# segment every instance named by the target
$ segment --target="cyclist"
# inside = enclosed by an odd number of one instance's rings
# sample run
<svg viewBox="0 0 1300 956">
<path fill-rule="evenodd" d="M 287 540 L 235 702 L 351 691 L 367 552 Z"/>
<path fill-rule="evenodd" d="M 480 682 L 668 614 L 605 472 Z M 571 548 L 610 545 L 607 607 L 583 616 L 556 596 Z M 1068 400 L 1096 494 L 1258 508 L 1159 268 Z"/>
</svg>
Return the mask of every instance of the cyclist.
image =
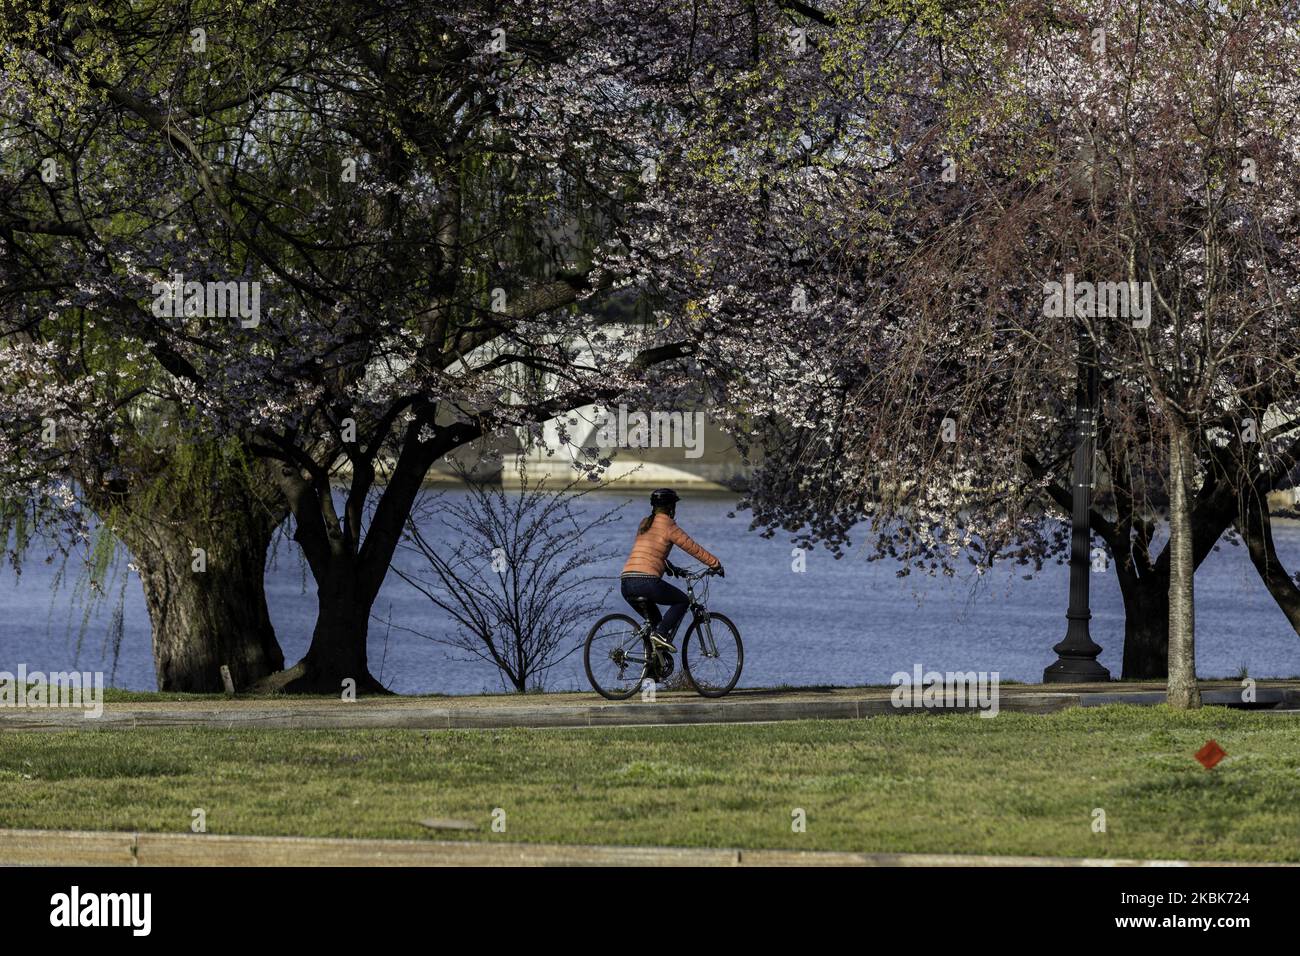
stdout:
<svg viewBox="0 0 1300 956">
<path fill-rule="evenodd" d="M 683 573 L 666 560 L 674 544 L 711 568 L 713 573 L 724 575 L 723 563 L 691 539 L 675 522 L 675 511 L 679 496 L 670 488 L 659 488 L 651 494 L 651 514 L 640 522 L 630 556 L 623 569 L 621 577 L 621 590 L 625 599 L 637 609 L 637 599 L 649 600 L 651 611 L 657 611 L 657 605 L 665 605 L 666 609 L 658 626 L 652 631 L 651 639 L 657 646 L 671 653 L 677 653 L 672 641 L 678 627 L 688 608 L 688 597 L 682 590 L 662 580 L 665 570 L 674 575 Z"/>
</svg>

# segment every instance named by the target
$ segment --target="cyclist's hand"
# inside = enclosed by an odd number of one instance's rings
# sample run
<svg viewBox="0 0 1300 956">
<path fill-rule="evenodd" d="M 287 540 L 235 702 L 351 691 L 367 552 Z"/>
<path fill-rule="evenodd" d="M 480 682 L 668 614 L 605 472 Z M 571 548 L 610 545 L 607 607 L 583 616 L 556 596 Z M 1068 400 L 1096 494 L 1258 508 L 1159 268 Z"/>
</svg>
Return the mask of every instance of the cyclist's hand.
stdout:
<svg viewBox="0 0 1300 956">
<path fill-rule="evenodd" d="M 717 575 L 721 577 L 725 577 L 725 570 L 720 562 L 713 570 L 712 568 L 712 573 Z"/>
<path fill-rule="evenodd" d="M 667 574 L 672 577 L 680 577 L 683 573 L 682 569 L 675 566 L 669 562 L 665 561 L 666 571 Z"/>
</svg>

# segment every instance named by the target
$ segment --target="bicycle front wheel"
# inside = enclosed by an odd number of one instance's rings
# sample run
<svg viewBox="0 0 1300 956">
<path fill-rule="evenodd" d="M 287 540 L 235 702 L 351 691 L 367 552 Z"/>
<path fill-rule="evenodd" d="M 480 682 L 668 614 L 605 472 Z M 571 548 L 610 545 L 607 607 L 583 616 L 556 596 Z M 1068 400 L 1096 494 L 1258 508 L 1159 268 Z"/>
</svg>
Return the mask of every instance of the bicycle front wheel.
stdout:
<svg viewBox="0 0 1300 956">
<path fill-rule="evenodd" d="M 611 614 L 598 621 L 589 632 L 584 648 L 584 662 L 588 678 L 593 688 L 606 699 L 623 700 L 632 696 L 642 686 L 651 658 L 649 642 L 641 634 L 641 624 L 624 614 Z"/>
<path fill-rule="evenodd" d="M 722 614 L 711 612 L 707 617 L 694 620 L 681 647 L 681 654 L 683 669 L 691 683 L 702 696 L 713 698 L 724 696 L 732 690 L 740 677 L 744 660 L 743 646 L 739 632 L 733 622 Z"/>
</svg>

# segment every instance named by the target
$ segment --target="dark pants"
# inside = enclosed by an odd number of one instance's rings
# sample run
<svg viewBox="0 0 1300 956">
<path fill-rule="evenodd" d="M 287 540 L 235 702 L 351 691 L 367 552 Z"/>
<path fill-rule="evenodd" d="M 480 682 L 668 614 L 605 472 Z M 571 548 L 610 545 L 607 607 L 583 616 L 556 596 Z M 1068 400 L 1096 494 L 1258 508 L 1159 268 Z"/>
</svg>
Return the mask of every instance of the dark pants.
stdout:
<svg viewBox="0 0 1300 956">
<path fill-rule="evenodd" d="M 647 606 L 648 618 L 662 636 L 671 641 L 689 606 L 689 599 L 683 591 L 659 578 L 647 576 L 628 576 L 620 578 L 623 597 L 638 611 L 636 599 L 645 599 L 649 602 Z M 667 605 L 661 621 L 657 605 Z"/>
</svg>

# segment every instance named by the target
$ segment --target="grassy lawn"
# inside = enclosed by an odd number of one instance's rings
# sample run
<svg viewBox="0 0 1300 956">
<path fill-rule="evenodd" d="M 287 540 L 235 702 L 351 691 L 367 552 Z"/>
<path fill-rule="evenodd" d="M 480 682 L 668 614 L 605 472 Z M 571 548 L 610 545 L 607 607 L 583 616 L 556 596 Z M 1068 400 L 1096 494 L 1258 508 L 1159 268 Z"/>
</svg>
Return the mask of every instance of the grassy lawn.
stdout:
<svg viewBox="0 0 1300 956">
<path fill-rule="evenodd" d="M 155 730 L 90 732 L 0 733 L 0 827 L 189 832 L 192 808 L 205 808 L 211 833 L 311 835 L 893 851 L 1300 861 L 1300 724 L 1296 718 L 1210 708 L 1185 716 L 1160 707 L 1111 706 L 1039 716 L 1004 713 L 991 720 L 968 715 L 890 717 L 867 720 L 580 730 L 420 731 Z M 1212 736 L 1229 754 L 1214 770 L 1205 771 L 1192 756 Z M 417 822 L 430 817 L 475 820 L 479 832 L 430 831 Z M 506 811 L 506 833 L 492 832 L 491 813 L 498 806 Z M 790 830 L 794 807 L 807 813 L 806 833 Z M 1094 807 L 1106 811 L 1106 833 L 1092 832 Z"/>
</svg>

